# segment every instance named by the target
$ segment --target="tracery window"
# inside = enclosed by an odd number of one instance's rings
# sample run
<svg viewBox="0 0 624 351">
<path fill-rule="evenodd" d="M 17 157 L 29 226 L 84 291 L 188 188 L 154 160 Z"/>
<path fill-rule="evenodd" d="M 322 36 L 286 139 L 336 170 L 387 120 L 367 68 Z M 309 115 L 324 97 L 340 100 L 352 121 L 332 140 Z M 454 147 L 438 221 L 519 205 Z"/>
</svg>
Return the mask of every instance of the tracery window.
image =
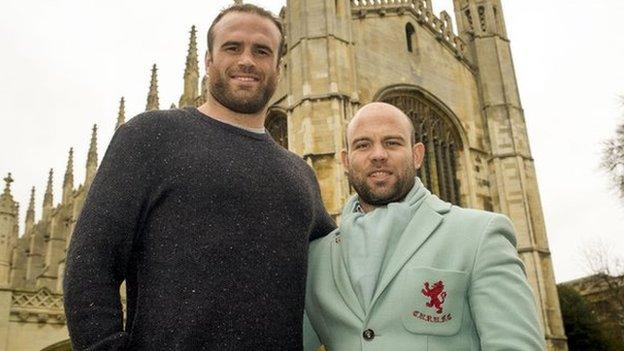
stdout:
<svg viewBox="0 0 624 351">
<path fill-rule="evenodd" d="M 433 193 L 437 195 L 442 199 L 457 205 L 461 205 L 459 183 L 457 176 L 458 152 L 461 148 L 461 140 L 456 128 L 451 122 L 450 118 L 439 108 L 418 92 L 405 91 L 401 92 L 394 92 L 380 99 L 397 107 L 406 113 L 413 123 L 417 140 L 425 144 L 425 156 L 418 174 L 424 185 Z"/>
<path fill-rule="evenodd" d="M 265 122 L 265 127 L 276 142 L 288 150 L 288 132 L 287 117 L 285 113 L 278 111 L 274 110 L 270 111 Z"/>
</svg>

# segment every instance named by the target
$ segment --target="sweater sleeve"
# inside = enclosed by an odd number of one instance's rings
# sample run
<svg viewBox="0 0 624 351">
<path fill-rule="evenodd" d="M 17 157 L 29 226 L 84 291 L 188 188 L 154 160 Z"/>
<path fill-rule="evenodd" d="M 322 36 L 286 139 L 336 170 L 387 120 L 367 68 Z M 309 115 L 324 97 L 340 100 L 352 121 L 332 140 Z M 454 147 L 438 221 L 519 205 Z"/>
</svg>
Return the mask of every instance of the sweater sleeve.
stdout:
<svg viewBox="0 0 624 351">
<path fill-rule="evenodd" d="M 63 282 L 65 311 L 67 318 L 67 324 L 74 350 L 124 350 L 127 336 L 123 329 L 123 315 L 119 290 L 126 274 L 126 269 L 135 236 L 140 231 L 142 219 L 146 212 L 151 178 L 155 171 L 147 152 L 155 141 L 145 137 L 146 133 L 133 120 L 118 129 L 113 137 L 91 186 L 88 195 L 72 236 L 68 251 L 66 269 Z"/>
<path fill-rule="evenodd" d="M 471 307 L 483 350 L 515 350 L 540 351 L 545 350 L 545 343 L 538 319 L 533 295 L 527 281 L 523 265 L 517 253 L 515 246 L 516 240 L 511 222 L 504 216 L 496 215 L 491 220 L 480 243 L 471 282 L 469 297 Z"/>
</svg>

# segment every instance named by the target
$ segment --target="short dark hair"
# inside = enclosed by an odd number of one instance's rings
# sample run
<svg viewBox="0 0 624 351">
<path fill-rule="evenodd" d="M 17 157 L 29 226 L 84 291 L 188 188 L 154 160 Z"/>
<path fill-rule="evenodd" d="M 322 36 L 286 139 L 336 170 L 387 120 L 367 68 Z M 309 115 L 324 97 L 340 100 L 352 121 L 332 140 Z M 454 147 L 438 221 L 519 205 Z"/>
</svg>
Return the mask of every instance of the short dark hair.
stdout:
<svg viewBox="0 0 624 351">
<path fill-rule="evenodd" d="M 211 55 L 214 42 L 214 27 L 226 14 L 236 12 L 254 14 L 272 21 L 279 31 L 280 35 L 280 41 L 278 49 L 278 63 L 284 52 L 285 40 L 284 28 L 281 20 L 269 11 L 259 6 L 251 4 L 233 4 L 220 12 L 213 21 L 208 30 L 207 39 L 208 50 Z"/>
</svg>

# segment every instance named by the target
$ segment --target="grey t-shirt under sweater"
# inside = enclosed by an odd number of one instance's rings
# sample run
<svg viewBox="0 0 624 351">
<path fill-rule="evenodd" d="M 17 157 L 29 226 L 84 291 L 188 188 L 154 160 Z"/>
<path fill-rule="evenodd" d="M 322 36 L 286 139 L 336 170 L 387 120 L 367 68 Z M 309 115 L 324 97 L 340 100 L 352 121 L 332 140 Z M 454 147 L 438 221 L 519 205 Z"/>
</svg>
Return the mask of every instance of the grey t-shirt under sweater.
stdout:
<svg viewBox="0 0 624 351">
<path fill-rule="evenodd" d="M 317 181 L 311 168 L 299 157 L 276 144 L 269 135 L 250 132 L 215 120 L 192 108 L 143 113 L 117 129 L 92 185 L 75 229 L 68 252 L 64 286 L 67 323 L 75 350 L 193 350 L 300 350 L 308 241 L 326 234 L 335 227 L 323 206 Z M 127 283 L 127 321 L 124 329 L 118 291 L 124 278 Z"/>
</svg>

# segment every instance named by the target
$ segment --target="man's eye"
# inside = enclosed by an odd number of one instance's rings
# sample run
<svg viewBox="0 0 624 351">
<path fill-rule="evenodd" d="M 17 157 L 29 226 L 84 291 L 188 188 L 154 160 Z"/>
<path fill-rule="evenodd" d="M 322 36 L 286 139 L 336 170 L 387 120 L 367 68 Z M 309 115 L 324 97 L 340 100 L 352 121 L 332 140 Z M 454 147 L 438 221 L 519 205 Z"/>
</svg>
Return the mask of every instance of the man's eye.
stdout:
<svg viewBox="0 0 624 351">
<path fill-rule="evenodd" d="M 360 144 L 356 144 L 354 148 L 357 149 L 362 149 L 367 147 L 369 145 L 366 143 L 358 143 Z"/>
</svg>

